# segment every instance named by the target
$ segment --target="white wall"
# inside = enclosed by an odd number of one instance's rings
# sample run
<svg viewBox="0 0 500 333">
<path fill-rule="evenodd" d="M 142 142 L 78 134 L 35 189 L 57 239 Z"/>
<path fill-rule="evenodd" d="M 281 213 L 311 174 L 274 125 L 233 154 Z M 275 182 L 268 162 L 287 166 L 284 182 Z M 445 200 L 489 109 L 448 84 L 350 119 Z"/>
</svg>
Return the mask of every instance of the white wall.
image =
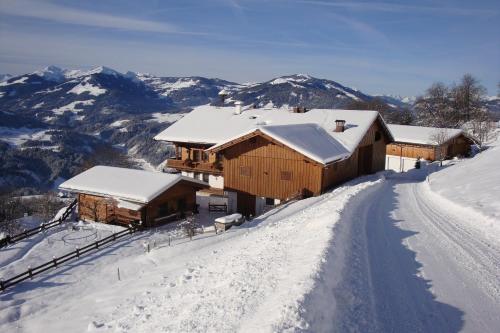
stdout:
<svg viewBox="0 0 500 333">
<path fill-rule="evenodd" d="M 386 162 L 385 169 L 388 170 L 393 170 L 397 172 L 401 172 L 401 171 L 405 172 L 415 168 L 415 163 L 417 159 L 415 158 L 402 157 L 394 155 L 386 155 Z M 427 161 L 421 159 L 421 164 L 422 168 L 425 164 L 426 166 Z"/>
<path fill-rule="evenodd" d="M 224 180 L 223 176 L 221 176 L 209 175 L 209 183 L 210 187 L 214 188 L 223 189 L 224 187 Z"/>
<path fill-rule="evenodd" d="M 195 173 L 191 172 L 182 171 L 181 174 L 182 176 L 191 177 L 189 178 L 194 178 L 194 174 Z"/>
<path fill-rule="evenodd" d="M 200 191 L 196 193 L 196 203 L 198 204 L 201 209 L 207 209 L 208 211 L 208 205 L 211 204 L 226 204 L 229 206 L 228 202 L 228 198 L 214 195 L 211 195 L 205 192 L 201 191 Z"/>
</svg>

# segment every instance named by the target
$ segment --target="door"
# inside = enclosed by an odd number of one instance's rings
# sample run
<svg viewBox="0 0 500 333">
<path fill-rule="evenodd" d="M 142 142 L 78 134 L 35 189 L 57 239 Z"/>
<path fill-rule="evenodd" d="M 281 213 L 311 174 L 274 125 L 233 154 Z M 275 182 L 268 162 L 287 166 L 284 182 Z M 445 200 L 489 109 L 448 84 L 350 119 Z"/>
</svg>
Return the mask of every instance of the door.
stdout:
<svg viewBox="0 0 500 333">
<path fill-rule="evenodd" d="M 358 176 L 372 173 L 373 148 L 373 145 L 367 145 L 369 146 L 360 147 L 358 151 Z"/>
<path fill-rule="evenodd" d="M 243 215 L 248 217 L 249 215 L 255 216 L 256 200 L 256 196 L 254 195 L 249 194 L 245 192 L 239 192 L 238 190 L 237 195 L 237 211 Z"/>
</svg>

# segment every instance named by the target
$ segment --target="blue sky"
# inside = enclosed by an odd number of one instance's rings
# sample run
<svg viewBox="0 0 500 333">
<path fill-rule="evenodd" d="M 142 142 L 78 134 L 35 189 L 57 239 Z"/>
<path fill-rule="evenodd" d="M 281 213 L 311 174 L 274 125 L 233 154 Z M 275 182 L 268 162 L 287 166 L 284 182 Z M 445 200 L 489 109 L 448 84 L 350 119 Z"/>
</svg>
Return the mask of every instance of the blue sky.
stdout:
<svg viewBox="0 0 500 333">
<path fill-rule="evenodd" d="M 500 80 L 500 0 L 458 1 L 444 0 L 396 1 L 256 0 L 185 0 L 169 1 L 153 0 L 131 1 L 119 0 L 97 1 L 0 0 L 0 73 L 22 74 L 52 64 L 66 68 L 86 68 L 103 65 L 122 71 L 130 70 L 168 76 L 196 75 L 222 78 L 239 82 L 264 81 L 276 76 L 294 73 L 307 73 L 317 77 L 331 79 L 372 94 L 379 93 L 409 95 L 421 94 L 433 81 L 452 83 L 468 72 L 476 76 L 492 95 L 498 93 L 497 84 Z"/>
</svg>

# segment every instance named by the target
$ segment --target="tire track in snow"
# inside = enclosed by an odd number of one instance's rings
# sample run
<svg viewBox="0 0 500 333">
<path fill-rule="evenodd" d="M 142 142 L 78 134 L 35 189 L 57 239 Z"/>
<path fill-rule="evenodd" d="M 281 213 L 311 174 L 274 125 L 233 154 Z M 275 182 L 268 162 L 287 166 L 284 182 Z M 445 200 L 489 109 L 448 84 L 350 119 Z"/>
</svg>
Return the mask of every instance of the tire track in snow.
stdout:
<svg viewBox="0 0 500 333">
<path fill-rule="evenodd" d="M 412 195 L 412 200 L 415 204 L 414 209 L 420 213 L 421 221 L 435 232 L 434 237 L 438 235 L 448 241 L 435 244 L 441 247 L 446 247 L 447 253 L 452 254 L 456 262 L 467 269 L 474 280 L 482 282 L 476 285 L 484 290 L 486 296 L 497 302 L 500 298 L 499 282 L 500 272 L 500 251 L 495 244 L 489 244 L 481 239 L 481 235 L 475 233 L 463 227 L 462 217 L 440 208 L 431 200 L 423 194 L 423 188 L 424 184 L 419 184 L 411 187 L 411 191 L 408 195 Z"/>
<path fill-rule="evenodd" d="M 412 179 L 413 174 L 408 174 L 362 192 L 345 208 L 336 236 L 348 241 L 333 244 L 324 272 L 337 281 L 320 290 L 325 293 L 319 298 L 333 298 L 335 305 L 330 318 L 323 319 L 323 323 L 318 323 L 310 332 L 352 331 L 375 332 L 402 331 L 438 332 L 453 332 L 463 329 L 467 331 L 495 332 L 500 326 L 500 319 L 497 314 L 500 309 L 500 252 L 494 238 L 485 236 L 481 224 L 471 225 L 467 217 L 457 213 L 427 192 L 420 179 Z M 334 276 L 342 266 L 340 279 Z"/>
</svg>

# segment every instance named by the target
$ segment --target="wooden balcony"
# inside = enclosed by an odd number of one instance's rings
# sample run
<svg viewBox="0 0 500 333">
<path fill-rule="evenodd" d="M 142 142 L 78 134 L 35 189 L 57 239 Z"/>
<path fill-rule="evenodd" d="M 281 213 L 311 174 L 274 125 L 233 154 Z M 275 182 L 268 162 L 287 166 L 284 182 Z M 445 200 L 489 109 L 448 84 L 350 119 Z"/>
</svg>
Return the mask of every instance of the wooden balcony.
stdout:
<svg viewBox="0 0 500 333">
<path fill-rule="evenodd" d="M 206 162 L 201 161 L 197 162 L 187 160 L 173 159 L 167 159 L 167 167 L 176 169 L 180 171 L 194 172 L 207 173 L 215 175 L 222 175 L 223 168 L 221 163 Z"/>
</svg>

